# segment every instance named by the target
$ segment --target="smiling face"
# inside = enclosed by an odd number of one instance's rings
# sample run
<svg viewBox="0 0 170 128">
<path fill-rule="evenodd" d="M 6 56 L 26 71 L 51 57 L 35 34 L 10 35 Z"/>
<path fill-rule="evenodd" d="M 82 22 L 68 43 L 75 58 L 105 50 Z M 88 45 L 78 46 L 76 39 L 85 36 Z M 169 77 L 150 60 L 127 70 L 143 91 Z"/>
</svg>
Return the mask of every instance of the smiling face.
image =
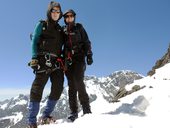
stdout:
<svg viewBox="0 0 170 128">
<path fill-rule="evenodd" d="M 52 20 L 57 21 L 60 17 L 60 12 L 61 14 L 60 9 L 59 7 L 54 7 L 51 11 L 51 16 Z"/>
<path fill-rule="evenodd" d="M 73 23 L 74 22 L 74 18 L 75 18 L 73 14 L 69 12 L 69 13 L 66 14 L 64 18 L 65 18 L 66 23 Z"/>
</svg>

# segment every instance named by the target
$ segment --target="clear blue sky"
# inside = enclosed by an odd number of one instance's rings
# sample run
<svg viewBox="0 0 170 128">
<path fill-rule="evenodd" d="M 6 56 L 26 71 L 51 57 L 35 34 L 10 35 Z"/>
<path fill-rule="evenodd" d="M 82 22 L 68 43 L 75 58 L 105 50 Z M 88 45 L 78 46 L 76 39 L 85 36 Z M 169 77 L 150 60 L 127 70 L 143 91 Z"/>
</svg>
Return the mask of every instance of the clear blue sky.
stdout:
<svg viewBox="0 0 170 128">
<path fill-rule="evenodd" d="M 83 24 L 88 34 L 91 41 L 94 54 L 94 64 L 87 67 L 86 75 L 94 75 L 99 77 L 108 75 L 118 70 L 130 70 L 135 71 L 144 75 L 150 70 L 155 63 L 156 60 L 163 56 L 167 49 L 170 42 L 170 0 L 58 0 L 62 7 L 63 11 L 70 8 L 74 9 L 77 13 L 77 17 L 76 21 Z M 27 65 L 31 58 L 31 45 L 29 35 L 33 30 L 37 22 L 41 19 L 46 19 L 46 14 L 47 6 L 50 0 L 16 0 L 12 1 L 1 0 L 0 3 L 0 54 L 0 67 L 1 71 L 0 78 L 0 86 L 1 90 L 5 88 L 18 89 L 30 88 L 31 85 L 34 78 L 32 71 Z M 60 22 L 61 26 L 64 23 L 62 18 Z"/>
</svg>

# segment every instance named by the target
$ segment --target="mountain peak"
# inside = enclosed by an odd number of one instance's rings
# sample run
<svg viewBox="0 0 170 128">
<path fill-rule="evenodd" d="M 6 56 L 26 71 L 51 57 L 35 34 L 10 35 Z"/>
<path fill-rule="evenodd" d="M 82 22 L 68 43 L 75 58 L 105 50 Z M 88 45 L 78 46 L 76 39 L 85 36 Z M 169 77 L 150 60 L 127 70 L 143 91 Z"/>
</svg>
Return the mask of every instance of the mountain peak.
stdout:
<svg viewBox="0 0 170 128">
<path fill-rule="evenodd" d="M 111 77 L 116 75 L 120 76 L 118 75 L 128 75 L 126 76 L 134 74 L 135 75 L 139 76 L 144 77 L 144 76 L 134 71 L 128 70 L 119 70 L 114 72 L 110 75 L 109 76 Z"/>
<path fill-rule="evenodd" d="M 119 70 L 121 71 L 117 71 L 113 73 L 110 75 L 109 74 L 109 78 L 114 80 L 115 82 L 114 81 L 115 85 L 114 83 L 115 86 L 123 87 L 128 84 L 130 84 L 134 82 L 134 80 L 137 80 L 143 78 L 144 76 L 133 71 L 129 70 Z"/>
</svg>

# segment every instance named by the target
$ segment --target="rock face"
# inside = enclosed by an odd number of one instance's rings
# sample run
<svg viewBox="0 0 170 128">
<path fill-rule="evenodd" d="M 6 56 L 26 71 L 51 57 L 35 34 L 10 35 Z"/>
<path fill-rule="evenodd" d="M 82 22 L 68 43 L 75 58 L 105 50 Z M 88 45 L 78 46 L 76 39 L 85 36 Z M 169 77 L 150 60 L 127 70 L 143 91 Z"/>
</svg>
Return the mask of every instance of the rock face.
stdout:
<svg viewBox="0 0 170 128">
<path fill-rule="evenodd" d="M 152 67 L 152 71 L 151 69 L 147 74 L 147 75 L 152 76 L 154 73 L 155 75 L 155 69 L 157 69 L 163 66 L 168 63 L 169 63 L 170 59 L 170 43 L 167 51 L 164 56 L 160 59 L 156 61 L 155 66 Z"/>
</svg>

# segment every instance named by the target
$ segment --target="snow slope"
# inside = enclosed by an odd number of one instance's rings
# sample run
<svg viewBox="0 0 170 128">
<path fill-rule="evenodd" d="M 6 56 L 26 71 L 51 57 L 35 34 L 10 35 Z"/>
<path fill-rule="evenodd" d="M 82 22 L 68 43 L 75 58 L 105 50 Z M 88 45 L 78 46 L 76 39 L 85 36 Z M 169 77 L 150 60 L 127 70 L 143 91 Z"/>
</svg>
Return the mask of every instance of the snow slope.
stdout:
<svg viewBox="0 0 170 128">
<path fill-rule="evenodd" d="M 57 124 L 46 125 L 42 126 L 38 126 L 38 128 L 84 128 L 93 127 L 104 128 L 102 127 L 109 128 L 170 128 L 170 122 L 169 124 L 170 114 L 170 64 L 168 64 L 163 67 L 159 69 L 156 70 L 156 74 L 151 77 L 146 77 L 142 79 L 134 81 L 135 82 L 129 85 L 125 87 L 127 88 L 125 89 L 129 90 L 135 85 L 146 86 L 145 88 L 133 93 L 132 94 L 120 99 L 120 102 L 114 103 L 109 103 L 105 100 L 103 99 L 102 94 L 98 93 L 98 95 L 96 101 L 92 102 L 91 106 L 93 114 L 90 114 L 82 116 L 81 117 L 82 113 L 81 111 L 79 115 L 80 117 L 75 122 L 71 123 L 67 122 L 63 120 L 59 120 L 58 119 Z"/>
</svg>

